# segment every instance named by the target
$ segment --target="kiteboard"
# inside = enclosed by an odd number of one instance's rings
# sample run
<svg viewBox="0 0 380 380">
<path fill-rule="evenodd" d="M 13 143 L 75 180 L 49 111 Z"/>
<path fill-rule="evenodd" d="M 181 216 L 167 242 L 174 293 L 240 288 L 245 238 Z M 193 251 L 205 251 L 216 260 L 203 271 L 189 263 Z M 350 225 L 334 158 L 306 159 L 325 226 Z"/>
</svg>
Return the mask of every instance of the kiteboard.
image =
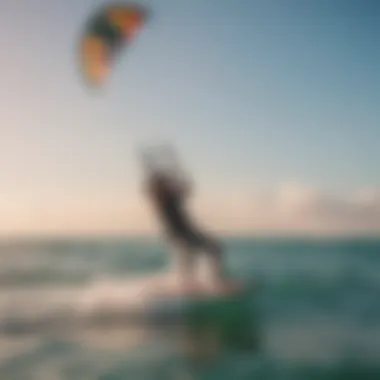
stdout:
<svg viewBox="0 0 380 380">
<path fill-rule="evenodd" d="M 178 327 L 184 332 L 190 341 L 197 337 L 205 337 L 209 335 L 218 336 L 219 344 L 232 349 L 245 350 L 256 350 L 259 343 L 257 336 L 255 320 L 253 316 L 252 302 L 255 286 L 251 281 L 232 279 L 227 280 L 219 287 L 211 288 L 200 283 L 187 288 L 179 285 L 165 288 L 165 291 L 155 293 L 155 297 L 151 298 L 145 313 L 145 319 L 150 326 L 164 328 L 164 331 L 170 332 L 173 328 Z M 198 343 L 203 346 L 203 338 Z"/>
</svg>

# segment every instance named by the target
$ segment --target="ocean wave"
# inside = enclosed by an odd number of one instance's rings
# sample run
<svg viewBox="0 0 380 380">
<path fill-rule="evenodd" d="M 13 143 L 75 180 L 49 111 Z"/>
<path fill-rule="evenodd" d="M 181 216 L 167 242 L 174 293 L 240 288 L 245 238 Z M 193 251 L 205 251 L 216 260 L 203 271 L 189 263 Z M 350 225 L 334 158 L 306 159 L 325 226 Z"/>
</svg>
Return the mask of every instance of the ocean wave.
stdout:
<svg viewBox="0 0 380 380">
<path fill-rule="evenodd" d="M 164 298 L 175 299 L 170 296 L 178 294 L 179 284 L 178 272 L 170 271 L 154 275 L 149 274 L 144 276 L 121 279 L 102 277 L 97 278 L 81 286 L 22 288 L 0 291 L 0 332 L 7 333 L 24 333 L 39 330 L 46 330 L 90 326 L 138 324 L 150 323 L 155 314 L 158 318 L 164 313 L 175 318 L 181 315 L 181 310 L 172 306 L 166 310 L 160 306 Z"/>
</svg>

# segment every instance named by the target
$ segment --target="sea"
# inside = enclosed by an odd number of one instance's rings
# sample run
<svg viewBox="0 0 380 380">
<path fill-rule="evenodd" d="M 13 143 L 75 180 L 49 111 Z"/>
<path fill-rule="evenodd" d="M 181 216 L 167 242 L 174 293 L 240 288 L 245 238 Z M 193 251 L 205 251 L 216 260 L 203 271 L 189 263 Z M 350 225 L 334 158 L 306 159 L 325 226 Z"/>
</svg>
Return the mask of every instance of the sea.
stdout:
<svg viewBox="0 0 380 380">
<path fill-rule="evenodd" d="M 167 246 L 160 239 L 143 237 L 24 239 L 4 240 L 0 242 L 0 380 L 100 380 L 207 379 L 230 380 L 248 379 L 287 380 L 359 380 L 380 379 L 380 238 L 224 238 L 225 259 L 230 275 L 252 284 L 238 303 L 224 303 L 231 315 L 238 314 L 239 305 L 249 305 L 249 314 L 245 314 L 245 322 L 230 319 L 230 328 L 239 333 L 230 341 L 216 338 L 219 318 L 226 311 L 214 311 L 205 325 L 194 333 L 169 321 L 165 326 L 151 327 L 126 315 L 126 294 L 131 294 L 131 287 L 139 277 L 145 282 L 170 268 L 171 257 Z M 135 291 L 134 296 L 138 300 L 141 294 Z"/>
</svg>

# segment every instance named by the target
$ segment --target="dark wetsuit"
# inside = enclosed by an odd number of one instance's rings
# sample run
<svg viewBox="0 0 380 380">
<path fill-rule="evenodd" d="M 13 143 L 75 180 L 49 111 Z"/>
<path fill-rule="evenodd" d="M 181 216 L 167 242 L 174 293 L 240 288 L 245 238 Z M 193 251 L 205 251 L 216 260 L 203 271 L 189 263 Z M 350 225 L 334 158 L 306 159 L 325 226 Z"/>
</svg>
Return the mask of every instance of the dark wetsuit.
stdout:
<svg viewBox="0 0 380 380">
<path fill-rule="evenodd" d="M 196 233 L 195 229 L 190 222 L 187 214 L 183 207 L 182 200 L 177 196 L 173 194 L 168 193 L 163 195 L 159 202 L 156 203 L 156 207 L 159 215 L 165 226 L 168 233 L 172 238 L 177 239 L 184 239 L 189 242 L 194 240 Z"/>
<path fill-rule="evenodd" d="M 174 191 L 166 184 L 164 179 L 155 179 L 151 184 L 151 195 L 160 218 L 165 226 L 165 227 L 170 239 L 176 240 L 184 243 L 193 248 L 203 248 L 207 250 L 211 253 L 218 254 L 220 250 L 217 244 L 214 240 L 197 229 L 190 221 L 186 211 L 183 206 L 183 194 L 179 194 Z"/>
</svg>

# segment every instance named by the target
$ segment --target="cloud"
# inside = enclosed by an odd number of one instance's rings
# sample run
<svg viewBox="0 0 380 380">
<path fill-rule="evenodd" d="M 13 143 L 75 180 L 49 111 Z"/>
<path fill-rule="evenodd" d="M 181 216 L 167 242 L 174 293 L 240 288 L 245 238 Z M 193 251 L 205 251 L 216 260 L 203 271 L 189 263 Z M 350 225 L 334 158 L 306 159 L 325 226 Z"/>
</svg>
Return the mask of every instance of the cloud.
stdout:
<svg viewBox="0 0 380 380">
<path fill-rule="evenodd" d="M 345 234 L 380 233 L 380 189 L 361 189 L 351 194 L 338 195 L 322 191 L 315 188 L 295 183 L 286 183 L 271 191 L 259 193 L 242 192 L 224 200 L 210 202 L 210 206 L 214 203 L 204 215 L 216 227 L 222 230 L 235 229 L 243 231 L 326 234 Z M 205 207 L 207 202 L 203 201 L 203 205 L 199 209 L 200 214 Z"/>
</svg>

